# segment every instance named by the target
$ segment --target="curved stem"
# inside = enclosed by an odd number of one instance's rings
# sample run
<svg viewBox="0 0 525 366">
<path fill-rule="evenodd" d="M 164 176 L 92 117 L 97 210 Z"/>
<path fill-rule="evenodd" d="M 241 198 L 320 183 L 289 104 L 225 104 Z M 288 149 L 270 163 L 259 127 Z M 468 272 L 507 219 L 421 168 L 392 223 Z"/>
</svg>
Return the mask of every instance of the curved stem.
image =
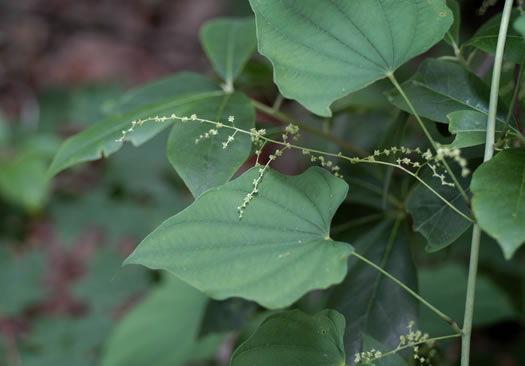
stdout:
<svg viewBox="0 0 525 366">
<path fill-rule="evenodd" d="M 403 346 L 399 346 L 395 349 L 391 351 L 385 353 L 380 356 L 382 357 L 373 358 L 368 362 L 372 362 L 383 358 L 388 356 L 399 352 L 400 351 L 420 345 L 424 344 L 452 338 L 456 338 L 461 336 L 461 334 L 453 334 L 451 335 L 443 336 L 431 338 L 428 339 L 423 341 L 411 343 L 412 344 L 407 344 Z"/>
<path fill-rule="evenodd" d="M 344 140 L 330 134 L 326 132 L 316 129 L 300 121 L 296 120 L 285 114 L 275 109 L 257 101 L 252 99 L 252 102 L 256 109 L 260 110 L 262 112 L 275 118 L 284 123 L 291 123 L 298 126 L 301 129 L 305 131 L 316 135 L 322 137 L 335 143 L 343 148 L 348 151 L 360 157 L 364 157 L 369 155 L 367 152 L 357 147 L 350 144 Z"/>
<path fill-rule="evenodd" d="M 387 74 L 387 76 L 398 91 L 413 114 L 434 150 L 437 152 L 438 148 L 437 144 L 432 137 L 408 97 L 405 93 L 401 86 L 397 81 L 393 73 L 391 72 Z M 447 160 L 443 160 L 442 162 L 455 185 L 466 202 L 469 202 L 469 198 L 465 191 L 462 187 L 446 161 Z"/>
<path fill-rule="evenodd" d="M 406 285 L 401 281 L 396 278 L 382 268 L 366 258 L 360 255 L 354 251 L 351 254 L 360 260 L 374 268 L 393 281 L 414 297 L 423 304 L 436 314 L 447 322 L 455 332 L 462 335 L 462 331 L 454 320 L 445 314 L 435 307 Z"/>
<path fill-rule="evenodd" d="M 510 17 L 513 4 L 513 0 L 506 0 L 501 20 L 496 50 L 492 79 L 487 126 L 487 130 L 485 146 L 484 163 L 492 158 L 494 151 L 495 128 L 499 89 L 504 50 Z M 469 366 L 470 347 L 475 297 L 475 292 L 480 244 L 481 229 L 477 223 L 473 230 L 469 268 L 467 292 L 466 297 L 464 323 L 463 327 L 464 331 L 462 338 L 461 366 Z"/>
</svg>

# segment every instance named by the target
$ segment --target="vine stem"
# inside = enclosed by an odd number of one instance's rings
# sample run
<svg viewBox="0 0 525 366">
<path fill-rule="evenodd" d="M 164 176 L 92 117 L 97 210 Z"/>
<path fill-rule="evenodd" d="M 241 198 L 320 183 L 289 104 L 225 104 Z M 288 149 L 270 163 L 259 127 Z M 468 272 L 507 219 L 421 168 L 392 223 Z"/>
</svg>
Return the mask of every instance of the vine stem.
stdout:
<svg viewBox="0 0 525 366">
<path fill-rule="evenodd" d="M 290 123 L 296 125 L 301 129 L 305 131 L 327 139 L 335 143 L 343 148 L 348 151 L 360 157 L 365 157 L 369 155 L 367 152 L 360 148 L 350 144 L 344 140 L 330 134 L 326 132 L 316 129 L 300 121 L 294 119 L 284 113 L 281 112 L 275 108 L 271 107 L 252 99 L 252 103 L 256 109 L 266 114 L 271 116 L 284 123 Z"/>
<path fill-rule="evenodd" d="M 446 321 L 457 334 L 461 335 L 462 331 L 454 320 L 439 310 L 402 282 L 385 270 L 371 261 L 364 257 L 354 251 L 352 255 L 380 272 L 401 287 L 419 301 L 444 320 Z"/>
<path fill-rule="evenodd" d="M 460 337 L 462 335 L 460 334 L 453 334 L 451 335 L 442 336 L 426 339 L 428 340 L 413 343 L 405 345 L 406 346 L 399 346 L 395 349 L 391 351 L 387 352 L 383 354 L 379 357 L 369 360 L 371 362 L 384 358 L 390 355 L 398 353 L 400 351 L 420 345 L 447 339 Z"/>
<path fill-rule="evenodd" d="M 390 72 L 386 75 L 398 91 L 406 103 L 419 124 L 424 133 L 431 145 L 433 149 L 437 152 L 439 147 L 430 134 L 419 115 L 413 106 L 410 100 L 397 80 L 392 72 Z M 452 180 L 463 198 L 464 198 L 466 202 L 469 202 L 470 200 L 467 194 L 460 184 L 458 180 L 448 164 L 444 159 L 443 164 Z"/>
<path fill-rule="evenodd" d="M 487 127 L 484 157 L 484 162 L 490 160 L 494 154 L 495 130 L 500 81 L 503 59 L 506 37 L 510 20 L 511 12 L 514 0 L 506 0 L 505 3 L 499 30 L 491 86 Z M 466 299 L 462 341 L 461 366 L 469 366 L 470 352 L 470 346 L 475 299 L 475 292 L 479 258 L 481 229 L 479 225 L 475 223 L 473 231 L 471 246 L 468 280 Z"/>
</svg>

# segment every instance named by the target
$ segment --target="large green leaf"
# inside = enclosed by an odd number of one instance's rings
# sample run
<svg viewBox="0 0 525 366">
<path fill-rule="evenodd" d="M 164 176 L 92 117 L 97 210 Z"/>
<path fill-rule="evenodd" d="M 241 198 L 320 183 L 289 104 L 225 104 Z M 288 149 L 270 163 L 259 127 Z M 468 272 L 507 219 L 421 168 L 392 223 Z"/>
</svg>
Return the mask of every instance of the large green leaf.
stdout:
<svg viewBox="0 0 525 366">
<path fill-rule="evenodd" d="M 453 21 L 453 16 L 443 0 L 420 1 L 412 0 L 353 1 L 339 0 L 322 1 L 314 0 L 288 1 L 276 0 L 250 0 L 256 19 L 259 51 L 273 63 L 275 81 L 284 97 L 295 99 L 311 111 L 322 116 L 330 116 L 332 102 L 377 80 L 383 78 L 413 57 L 427 50 L 443 38 Z"/>
<path fill-rule="evenodd" d="M 115 141 L 120 138 L 123 130 L 130 128 L 132 121 L 149 117 L 170 115 L 174 113 L 179 115 L 188 110 L 198 112 L 199 106 L 208 102 L 210 98 L 219 97 L 223 94 L 219 88 L 201 76 L 192 74 L 182 74 L 169 79 L 169 82 L 157 82 L 151 85 L 146 85 L 143 91 L 139 90 L 134 92 L 122 102 L 122 106 L 114 108 L 127 111 L 126 112 L 101 120 L 80 133 L 66 140 L 57 153 L 49 169 L 49 174 L 53 175 L 67 168 L 79 163 L 89 161 L 108 156 L 120 149 L 123 143 Z M 134 132 L 129 134 L 127 139 L 137 146 L 149 140 L 170 124 L 166 122 L 162 123 L 150 122 L 136 128 Z M 168 88 L 173 84 L 177 84 L 178 88 Z"/>
<path fill-rule="evenodd" d="M 438 268 L 420 270 L 418 274 L 421 296 L 453 319 L 459 324 L 462 324 L 464 312 L 464 302 L 467 286 L 467 273 L 461 266 L 454 264 L 446 264 Z M 484 275 L 479 274 L 476 288 L 476 298 L 474 312 L 474 326 L 485 326 L 516 316 L 512 304 L 507 295 Z M 420 307 L 420 323 L 419 328 L 433 336 L 437 336 L 450 333 L 449 325 L 424 306 Z"/>
<path fill-rule="evenodd" d="M 492 18 L 479 29 L 469 41 L 464 44 L 464 46 L 472 46 L 491 54 L 495 54 L 497 43 L 499 30 L 502 16 L 499 14 Z M 523 47 L 523 39 L 520 33 L 512 27 L 509 27 L 505 44 L 504 58 L 515 63 L 521 63 L 525 55 L 525 47 Z M 519 15 L 518 9 L 514 9 L 511 14 L 511 24 L 515 22 Z"/>
<path fill-rule="evenodd" d="M 170 134 L 167 149 L 169 160 L 196 198 L 209 188 L 224 184 L 228 181 L 246 160 L 249 156 L 252 144 L 249 134 L 236 134 L 235 139 L 225 150 L 222 143 L 227 141 L 228 136 L 232 134 L 232 130 L 224 128 L 218 130 L 218 134 L 196 141 L 199 136 L 204 135 L 215 126 L 207 123 L 191 122 L 184 123 L 176 122 Z M 179 113 L 190 115 L 198 112 L 198 117 L 228 124 L 227 120 L 230 115 L 235 116 L 235 126 L 248 131 L 255 126 L 255 111 L 250 99 L 240 93 L 234 93 L 208 98 L 197 104 L 190 104 L 179 110 Z"/>
<path fill-rule="evenodd" d="M 337 310 L 345 316 L 347 325 L 344 339 L 346 355 L 353 355 L 362 349 L 362 340 L 361 335 L 365 333 L 373 337 L 391 349 L 395 348 L 399 343 L 399 336 L 406 333 L 406 328 L 410 321 L 417 320 L 417 301 L 403 289 L 375 269 L 363 262 L 351 257 L 349 261 L 349 271 L 344 281 L 332 289 L 327 303 L 327 307 Z M 358 252 L 380 266 L 413 289 L 417 287 L 415 267 L 413 263 L 409 243 L 408 228 L 406 223 L 396 223 L 391 220 L 385 220 L 355 239 L 354 245 Z"/>
<path fill-rule="evenodd" d="M 279 313 L 269 316 L 249 339 L 236 349 L 232 357 L 230 366 L 239 366 L 267 365 L 282 366 L 298 365 L 307 366 L 346 366 L 343 342 L 343 334 L 345 326 L 345 318 L 334 310 L 325 310 L 313 315 L 309 315 L 297 310 Z"/>
<path fill-rule="evenodd" d="M 225 18 L 212 20 L 203 26 L 200 34 L 201 42 L 216 71 L 226 83 L 229 88 L 233 87 L 233 82 L 241 72 L 245 64 L 253 53 L 256 47 L 256 39 L 254 18 Z"/>
<path fill-rule="evenodd" d="M 118 323 L 106 347 L 102 360 L 102 366 L 142 366 L 148 364 L 153 364 L 157 366 L 173 366 L 188 360 L 193 355 L 189 354 L 194 346 L 203 312 L 207 300 L 206 296 L 172 276 L 168 276 L 168 281 L 157 288 Z"/>
<path fill-rule="evenodd" d="M 420 232 L 426 238 L 427 242 L 426 250 L 431 252 L 439 250 L 451 244 L 459 237 L 470 227 L 472 223 L 460 215 L 422 184 L 418 182 L 411 192 L 407 204 L 407 211 L 412 215 L 414 231 Z M 422 179 L 437 192 L 463 213 L 468 216 L 471 214 L 467 203 L 457 189 L 458 188 L 442 185 L 440 179 L 429 174 Z M 468 187 L 468 179 L 459 179 L 463 187 Z"/>
<path fill-rule="evenodd" d="M 277 308 L 288 306 L 311 289 L 325 288 L 342 280 L 347 270 L 347 258 L 352 252 L 352 247 L 345 243 L 333 241 L 329 236 L 330 222 L 337 208 L 347 194 L 347 184 L 319 167 L 313 167 L 299 176 L 286 176 L 272 170 L 266 171 L 256 194 L 244 212 L 244 218 L 240 220 L 237 208 L 253 188 L 253 182 L 259 175 L 259 167 L 248 171 L 236 180 L 205 192 L 189 207 L 166 221 L 147 237 L 130 256 L 125 263 L 141 264 L 154 269 L 165 269 L 216 299 L 238 296 L 255 301 L 268 308 Z"/>
<path fill-rule="evenodd" d="M 497 240 L 502 248 L 506 258 L 510 259 L 514 253 L 525 241 L 525 150 L 505 150 L 500 153 L 490 160 L 482 164 L 474 173 L 471 185 L 471 189 L 473 193 L 472 206 L 475 215 L 481 228 Z"/>
<path fill-rule="evenodd" d="M 487 116 L 489 103 L 490 88 L 474 74 L 467 71 L 456 63 L 428 59 L 421 66 L 413 78 L 403 83 L 402 87 L 416 110 L 423 117 L 439 122 L 448 123 L 447 116 L 450 112 L 465 110 L 471 110 L 480 112 Z M 411 113 L 410 108 L 396 90 L 390 93 L 390 101 L 399 108 Z M 503 103 L 497 103 L 500 107 L 496 118 L 504 123 L 506 115 L 506 108 Z"/>
</svg>

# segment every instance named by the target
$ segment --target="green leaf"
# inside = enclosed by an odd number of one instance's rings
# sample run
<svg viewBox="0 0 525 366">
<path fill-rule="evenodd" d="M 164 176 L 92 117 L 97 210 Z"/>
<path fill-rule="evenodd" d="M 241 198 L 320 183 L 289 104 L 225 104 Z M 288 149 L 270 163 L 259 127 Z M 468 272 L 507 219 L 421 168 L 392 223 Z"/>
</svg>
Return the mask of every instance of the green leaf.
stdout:
<svg viewBox="0 0 525 366">
<path fill-rule="evenodd" d="M 331 116 L 330 105 L 336 100 L 387 76 L 408 60 L 428 49 L 443 38 L 453 21 L 453 16 L 443 0 L 428 1 L 423 4 L 416 0 L 387 0 L 370 2 L 337 0 L 325 1 L 312 0 L 294 1 L 268 0 L 250 0 L 256 19 L 259 51 L 273 63 L 275 81 L 284 97 L 296 100 L 311 111 L 322 116 Z"/>
<path fill-rule="evenodd" d="M 347 258 L 352 252 L 352 247 L 345 243 L 333 241 L 329 236 L 330 221 L 346 195 L 348 187 L 344 181 L 317 167 L 312 167 L 299 176 L 286 176 L 272 170 L 265 171 L 257 193 L 244 211 L 244 217 L 241 221 L 236 207 L 240 206 L 246 196 L 253 188 L 253 180 L 259 176 L 259 167 L 255 167 L 230 183 L 207 191 L 185 210 L 169 219 L 148 236 L 126 260 L 125 264 L 141 264 L 153 269 L 166 269 L 217 300 L 235 296 L 255 301 L 269 308 L 278 308 L 288 306 L 310 290 L 327 287 L 342 280 L 347 270 Z"/>
<path fill-rule="evenodd" d="M 271 315 L 261 324 L 254 334 L 233 353 L 230 365 L 235 366 L 269 365 L 280 366 L 298 365 L 307 366 L 345 366 L 345 356 L 342 339 L 345 326 L 345 321 L 342 315 L 332 310 L 324 310 L 314 315 L 309 315 L 297 310 L 283 312 Z"/>
<path fill-rule="evenodd" d="M 490 88 L 480 79 L 476 75 L 465 70 L 460 65 L 451 62 L 428 59 L 421 66 L 413 78 L 403 83 L 402 87 L 416 110 L 421 116 L 437 122 L 448 123 L 447 116 L 451 112 L 467 110 L 477 111 L 484 114 L 488 118 Z M 404 100 L 397 91 L 392 91 L 389 97 L 391 102 L 397 107 L 410 113 L 412 112 Z M 500 102 L 497 117 L 502 123 L 506 120 L 506 106 Z"/>
<path fill-rule="evenodd" d="M 419 279 L 421 296 L 453 319 L 459 324 L 463 324 L 464 308 L 464 302 L 467 286 L 467 273 L 461 266 L 454 264 L 446 264 L 438 268 L 420 270 L 418 275 Z M 515 314 L 512 304 L 507 295 L 483 274 L 479 274 L 476 286 L 476 298 L 474 310 L 474 326 L 484 326 L 496 323 L 505 319 L 513 318 Z M 450 326 L 425 307 L 421 305 L 420 312 L 420 321 L 419 328 L 423 331 L 435 336 L 450 334 Z"/>
<path fill-rule="evenodd" d="M 233 88 L 233 83 L 256 48 L 256 39 L 254 18 L 225 18 L 212 20 L 203 26 L 200 34 L 201 42 L 216 71 L 226 83 L 229 88 Z"/>
<path fill-rule="evenodd" d="M 412 215 L 413 223 L 413 230 L 422 234 L 427 241 L 426 251 L 433 252 L 442 249 L 451 244 L 465 232 L 472 224 L 472 223 L 460 215 L 446 204 L 426 187 L 422 183 L 417 183 L 410 193 L 407 205 L 407 211 Z M 464 214 L 470 217 L 470 211 L 467 203 L 455 187 L 446 186 L 441 184 L 441 180 L 431 174 L 427 174 L 423 180 Z M 460 178 L 460 183 L 464 187 L 468 187 L 468 180 L 464 178 Z"/>
<path fill-rule="evenodd" d="M 12 160 L 5 162 L 0 161 L 0 194 L 9 201 L 24 208 L 28 211 L 33 213 L 42 209 L 48 197 L 50 188 L 47 173 L 48 159 L 40 154 L 29 151 L 22 153 Z"/>
<path fill-rule="evenodd" d="M 179 115 L 188 110 L 198 112 L 198 108 L 202 103 L 206 103 L 211 98 L 218 97 L 224 94 L 218 88 L 201 76 L 190 74 L 180 74 L 172 78 L 167 82 L 160 82 L 144 86 L 145 91 L 138 90 L 124 100 L 121 108 L 127 112 L 99 121 L 82 132 L 66 140 L 57 153 L 47 173 L 52 176 L 67 168 L 79 163 L 98 159 L 102 157 L 107 157 L 120 149 L 123 143 L 115 141 L 120 138 L 123 130 L 130 128 L 132 121 L 156 116 L 168 116 L 174 113 Z M 129 134 L 127 139 L 137 146 L 149 140 L 170 124 L 150 122 L 136 128 L 134 132 Z M 174 84 L 178 84 L 179 88 L 174 88 L 172 92 L 167 92 L 168 86 Z M 146 104 L 141 100 L 148 100 Z"/>
<path fill-rule="evenodd" d="M 418 302 L 413 297 L 395 283 L 370 266 L 352 257 L 349 260 L 349 268 L 347 276 L 342 283 L 331 289 L 330 296 L 327 303 L 327 307 L 337 310 L 345 316 L 347 325 L 344 339 L 346 355 L 353 355 L 362 350 L 361 334 L 365 333 L 373 337 L 386 346 L 393 349 L 399 344 L 399 336 L 405 333 L 409 322 L 417 319 Z M 356 239 L 354 233 L 350 232 L 348 236 L 353 238 L 356 251 L 380 266 L 413 289 L 417 288 L 416 271 L 411 255 L 407 223 L 385 220 L 374 226 Z"/>
<path fill-rule="evenodd" d="M 511 258 L 514 253 L 525 241 L 525 150 L 505 150 L 498 154 L 492 159 L 482 164 L 474 173 L 471 185 L 471 189 L 473 193 L 472 206 L 475 215 L 481 228 L 498 241 L 507 259 Z"/>
<path fill-rule="evenodd" d="M 362 349 L 363 352 L 371 351 L 373 349 L 377 350 L 385 354 L 393 350 L 392 348 L 389 348 L 380 342 L 366 334 L 363 334 L 362 337 L 363 348 Z M 378 366 L 408 366 L 407 362 L 401 357 L 395 353 L 374 361 L 373 365 Z"/>
<path fill-rule="evenodd" d="M 457 111 L 448 114 L 447 117 L 449 121 L 449 130 L 452 134 L 456 135 L 454 141 L 448 145 L 451 148 L 462 148 L 480 145 L 485 143 L 486 130 L 487 124 L 487 118 L 485 114 L 475 111 Z"/>
<path fill-rule="evenodd" d="M 142 302 L 134 308 L 117 325 L 106 347 L 102 360 L 101 366 L 142 366 L 148 364 L 153 364 L 159 366 L 171 366 L 179 364 L 187 360 L 189 352 L 194 345 L 206 301 L 206 296 L 172 276 L 168 276 L 167 281 L 156 289 Z"/>
<path fill-rule="evenodd" d="M 167 151 L 170 162 L 189 188 L 195 198 L 210 188 L 226 183 L 249 157 L 252 145 L 250 136 L 246 134 L 236 134 L 234 139 L 225 150 L 222 144 L 227 141 L 229 135 L 233 134 L 232 130 L 224 128 L 218 130 L 218 135 L 207 138 L 201 138 L 197 144 L 196 139 L 208 133 L 210 129 L 216 129 L 213 125 L 206 123 L 193 122 L 183 123 L 179 121 L 174 125 L 169 137 Z M 208 98 L 197 105 L 191 104 L 179 110 L 179 113 L 189 115 L 197 112 L 199 118 L 230 124 L 227 120 L 230 115 L 235 117 L 235 126 L 245 130 L 249 130 L 255 127 L 255 111 L 250 99 L 240 93 L 234 93 Z"/>
<path fill-rule="evenodd" d="M 515 30 L 521 34 L 525 41 L 525 15 L 520 15 L 522 16 L 517 17 L 513 24 Z"/>
<path fill-rule="evenodd" d="M 38 252 L 30 253 L 18 258 L 13 258 L 5 248 L 0 247 L 0 287 L 2 296 L 0 296 L 0 318 L 6 313 L 10 315 L 23 311 L 28 305 L 34 304 L 44 299 L 45 293 L 42 282 L 42 276 L 45 264 L 45 259 L 42 253 Z"/>
<path fill-rule="evenodd" d="M 444 39 L 449 43 L 452 43 L 458 45 L 459 43 L 460 30 L 461 20 L 461 12 L 460 5 L 458 0 L 447 0 L 446 3 L 448 8 L 452 9 L 453 17 L 453 23 L 446 35 Z"/>
<path fill-rule="evenodd" d="M 488 53 L 495 54 L 502 15 L 500 14 L 495 16 L 485 23 L 464 46 L 472 46 Z M 511 27 L 509 27 L 505 44 L 504 57 L 505 59 L 514 63 L 521 63 L 525 55 L 525 47 L 523 47 L 523 39 L 521 34 L 516 30 Z M 511 14 L 510 22 L 513 23 L 518 19 L 519 15 L 518 9 L 514 9 Z"/>
</svg>

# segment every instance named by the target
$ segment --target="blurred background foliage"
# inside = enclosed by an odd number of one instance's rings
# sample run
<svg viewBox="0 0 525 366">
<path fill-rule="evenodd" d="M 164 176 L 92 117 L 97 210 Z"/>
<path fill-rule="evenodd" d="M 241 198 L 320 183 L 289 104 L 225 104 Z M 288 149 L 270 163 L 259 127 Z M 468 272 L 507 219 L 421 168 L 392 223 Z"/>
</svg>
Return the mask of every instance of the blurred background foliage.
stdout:
<svg viewBox="0 0 525 366">
<path fill-rule="evenodd" d="M 164 149 L 167 132 L 138 148 L 127 145 L 113 157 L 67 170 L 50 182 L 46 177 L 47 168 L 61 141 L 109 114 L 113 105 L 126 89 L 180 71 L 196 71 L 215 78 L 198 40 L 199 29 L 207 20 L 221 16 L 244 16 L 252 14 L 247 0 L 0 0 L 0 365 L 97 366 L 114 326 L 125 317 L 139 320 L 146 314 L 166 306 L 176 310 L 197 309 L 202 319 L 199 329 L 180 325 L 178 318 L 149 319 L 153 324 L 170 325 L 165 337 L 181 354 L 171 355 L 182 363 L 227 364 L 233 345 L 246 337 L 264 315 L 252 316 L 257 306 L 235 299 L 224 302 L 209 301 L 176 280 L 161 281 L 163 274 L 133 266 L 120 269 L 121 262 L 145 236 L 163 221 L 191 203 L 192 197 L 168 162 Z M 492 240 L 484 238 L 476 314 L 477 326 L 473 341 L 473 365 L 524 365 L 525 266 L 523 249 L 508 263 Z M 423 296 L 461 321 L 466 277 L 465 265 L 468 253 L 468 234 L 453 246 L 434 254 L 424 252 L 424 240 L 414 233 L 412 244 L 419 270 L 419 282 Z M 308 123 L 326 127 L 368 152 L 385 142 L 370 130 L 385 129 L 392 115 L 381 81 L 336 105 L 337 116 L 328 127 L 292 102 L 282 107 Z M 250 61 L 237 83 L 252 96 L 271 105 L 276 95 L 269 63 L 256 54 Z M 348 178 L 351 188 L 347 203 L 361 208 L 347 212 L 346 219 L 358 218 L 372 211 L 363 202 L 384 206 L 382 197 L 359 189 L 364 184 L 375 184 L 372 173 L 366 182 Z M 500 9 L 502 1 L 479 15 L 479 0 L 461 1 L 465 39 Z M 305 166 L 293 152 L 276 163 L 279 169 L 293 174 Z M 437 336 L 447 329 L 423 310 L 420 315 L 421 328 Z M 443 364 L 455 364 L 460 344 L 451 341 L 441 346 Z M 130 345 L 118 338 L 135 329 L 123 327 L 110 339 L 123 347 L 138 347 L 147 334 L 136 333 L 137 344 Z M 307 136 L 302 143 L 328 151 L 336 151 L 334 144 Z M 313 311 L 320 307 L 319 298 L 310 293 L 297 306 Z M 351 243 L 366 232 L 366 224 L 345 233 Z M 491 64 L 480 58 L 477 67 L 478 75 L 488 78 Z M 406 191 L 408 187 L 405 177 L 396 177 L 393 190 Z M 233 329 L 239 329 L 250 316 L 248 326 L 233 339 L 225 335 Z M 417 59 L 400 72 L 409 77 L 419 63 Z M 503 80 L 512 80 L 512 70 L 507 70 Z"/>
</svg>

